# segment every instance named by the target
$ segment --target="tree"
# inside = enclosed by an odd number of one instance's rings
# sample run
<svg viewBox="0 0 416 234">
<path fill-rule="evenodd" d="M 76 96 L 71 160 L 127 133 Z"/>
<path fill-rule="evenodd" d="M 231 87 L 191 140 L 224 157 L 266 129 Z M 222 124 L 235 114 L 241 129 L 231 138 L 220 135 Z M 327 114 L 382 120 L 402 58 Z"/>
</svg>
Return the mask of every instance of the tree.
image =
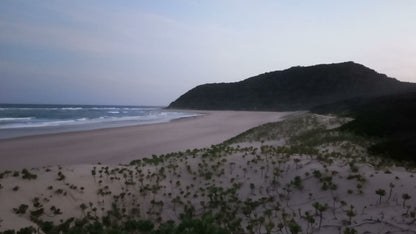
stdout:
<svg viewBox="0 0 416 234">
<path fill-rule="evenodd" d="M 349 209 L 345 211 L 347 216 L 349 217 L 349 224 L 353 223 L 352 222 L 352 216 L 353 218 L 356 214 L 355 209 L 354 211 L 354 206 L 352 205 L 350 205 L 350 209 Z"/>
<path fill-rule="evenodd" d="M 303 189 L 302 180 L 300 176 L 296 176 L 292 182 L 295 187 L 300 190 L 301 190 Z"/>
<path fill-rule="evenodd" d="M 289 223 L 289 225 L 288 223 L 289 229 L 292 234 L 296 234 L 302 231 L 302 230 L 301 226 L 297 223 L 296 222 L 293 218 Z"/>
<path fill-rule="evenodd" d="M 322 223 L 323 217 L 323 212 L 327 210 L 328 206 L 327 204 L 320 204 L 319 202 L 315 202 L 314 204 L 313 202 L 313 207 L 314 207 L 317 214 L 319 214 L 319 219 L 320 217 L 319 224 L 318 228 L 320 229 Z"/>
<path fill-rule="evenodd" d="M 385 197 L 386 191 L 383 189 L 379 189 L 374 192 L 378 195 L 379 195 L 379 204 L 381 204 L 381 199 L 384 195 Z"/>
<path fill-rule="evenodd" d="M 351 227 L 347 227 L 344 231 L 344 234 L 357 234 L 358 233 L 355 229 Z"/>
<path fill-rule="evenodd" d="M 403 207 L 405 207 L 405 205 L 406 201 L 410 199 L 411 197 L 409 194 L 405 193 L 402 195 L 403 203 Z"/>
<path fill-rule="evenodd" d="M 311 214 L 307 211 L 305 213 L 307 222 L 308 222 L 306 233 L 308 233 L 309 227 L 313 225 L 315 222 L 315 220 Z"/>
<path fill-rule="evenodd" d="M 253 196 L 254 194 L 255 185 L 252 183 L 250 183 L 251 194 L 252 192 Z"/>
</svg>

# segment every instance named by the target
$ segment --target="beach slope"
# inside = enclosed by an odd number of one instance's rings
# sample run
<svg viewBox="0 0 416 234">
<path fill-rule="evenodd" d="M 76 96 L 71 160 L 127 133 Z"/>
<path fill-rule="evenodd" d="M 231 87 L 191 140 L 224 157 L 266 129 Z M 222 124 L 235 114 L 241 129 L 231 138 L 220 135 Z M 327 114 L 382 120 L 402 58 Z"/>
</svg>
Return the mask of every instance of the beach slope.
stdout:
<svg viewBox="0 0 416 234">
<path fill-rule="evenodd" d="M 185 150 L 189 148 L 200 148 L 220 143 L 246 130 L 264 123 L 280 120 L 290 112 L 257 112 L 235 111 L 200 111 L 201 116 L 181 119 L 167 123 L 123 127 L 77 132 L 31 136 L 12 139 L 0 140 L 0 170 L 39 167 L 50 165 L 69 165 L 89 163 L 100 163 L 113 165 L 156 154 L 161 154 Z"/>
</svg>

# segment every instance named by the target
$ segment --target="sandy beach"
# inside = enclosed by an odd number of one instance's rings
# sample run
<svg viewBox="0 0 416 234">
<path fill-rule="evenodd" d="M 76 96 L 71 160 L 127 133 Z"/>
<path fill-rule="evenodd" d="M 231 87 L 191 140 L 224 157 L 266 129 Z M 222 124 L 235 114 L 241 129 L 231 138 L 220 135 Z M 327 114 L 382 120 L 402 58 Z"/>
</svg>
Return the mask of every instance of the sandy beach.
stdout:
<svg viewBox="0 0 416 234">
<path fill-rule="evenodd" d="M 204 219 L 209 228 L 225 227 L 235 233 L 416 233 L 416 209 L 414 204 L 415 184 L 414 169 L 367 153 L 366 148 L 372 141 L 360 136 L 338 131 L 337 128 L 351 119 L 305 113 L 288 116 L 281 121 L 260 126 L 237 136 L 224 143 L 206 148 L 157 156 L 136 161 L 130 165 L 87 164 L 55 166 L 18 170 L 1 171 L 0 176 L 0 231 L 20 230 L 28 233 L 79 233 L 83 230 L 88 230 L 92 233 L 104 233 L 106 229 L 115 232 L 148 233 L 152 230 L 169 230 L 161 233 L 177 233 L 183 225 L 200 224 L 199 219 Z M 118 154 L 123 151 L 98 141 L 107 137 L 122 142 L 124 136 L 142 136 L 139 134 L 150 134 L 149 138 L 136 140 L 151 149 L 170 150 L 153 141 L 157 135 L 169 148 L 176 143 L 182 147 L 194 143 L 203 144 L 229 138 L 224 132 L 231 131 L 242 131 L 251 124 L 282 118 L 284 113 L 211 112 L 206 116 L 156 125 L 17 139 L 8 142 L 27 141 L 31 139 L 64 140 L 78 134 L 85 136 L 72 139 L 73 143 L 92 146 L 105 145 L 97 152 L 104 152 L 107 147 Z M 56 154 L 60 157 L 47 159 L 56 162 L 65 154 Z M 106 154 L 108 162 L 117 159 Z M 69 148 L 62 143 L 61 150 Z M 28 163 L 37 163 L 33 157 Z M 89 154 L 99 157 L 96 151 Z M 130 160 L 126 153 L 123 160 Z M 184 219 L 185 215 L 194 219 Z M 78 156 L 75 160 L 82 161 Z"/>
<path fill-rule="evenodd" d="M 182 119 L 166 123 L 113 128 L 77 132 L 31 136 L 12 139 L 0 140 L 0 170 L 39 167 L 50 165 L 69 165 L 89 163 L 100 163 L 113 165 L 121 163 L 127 163 L 132 160 L 157 154 L 161 154 L 195 148 L 207 147 L 213 144 L 217 144 L 253 127 L 269 122 L 281 120 L 289 112 L 257 112 L 235 111 L 202 111 L 203 116 Z"/>
</svg>

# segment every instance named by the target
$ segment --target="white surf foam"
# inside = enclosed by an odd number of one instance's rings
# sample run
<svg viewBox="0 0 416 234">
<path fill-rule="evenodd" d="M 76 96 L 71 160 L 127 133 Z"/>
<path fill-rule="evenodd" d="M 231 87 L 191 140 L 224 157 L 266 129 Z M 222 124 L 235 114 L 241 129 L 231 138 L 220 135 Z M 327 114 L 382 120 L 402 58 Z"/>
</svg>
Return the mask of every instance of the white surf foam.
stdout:
<svg viewBox="0 0 416 234">
<path fill-rule="evenodd" d="M 17 121 L 26 120 L 30 120 L 34 118 L 32 117 L 20 117 L 14 118 L 9 117 L 5 118 L 0 118 L 0 121 Z"/>
</svg>

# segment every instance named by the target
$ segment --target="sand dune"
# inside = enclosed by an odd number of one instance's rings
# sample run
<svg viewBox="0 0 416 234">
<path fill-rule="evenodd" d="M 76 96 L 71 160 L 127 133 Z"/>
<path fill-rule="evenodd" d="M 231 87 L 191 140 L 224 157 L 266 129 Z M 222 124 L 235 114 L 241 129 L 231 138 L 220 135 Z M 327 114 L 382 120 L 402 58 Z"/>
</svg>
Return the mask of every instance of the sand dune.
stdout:
<svg viewBox="0 0 416 234">
<path fill-rule="evenodd" d="M 18 169 L 28 167 L 39 167 L 49 165 L 69 165 L 87 163 L 94 163 L 115 164 L 128 162 L 135 159 L 156 154 L 160 154 L 194 148 L 206 147 L 211 145 L 220 143 L 248 129 L 264 123 L 281 120 L 288 112 L 204 111 L 203 115 L 198 117 L 182 119 L 167 123 L 104 129 L 88 131 L 24 137 L 14 139 L 0 140 L 0 170 L 9 169 Z"/>
<path fill-rule="evenodd" d="M 282 121 L 261 126 L 246 132 L 224 143 L 206 148 L 173 153 L 135 161 L 130 165 L 109 166 L 89 164 L 45 167 L 26 170 L 1 172 L 0 180 L 0 231 L 29 227 L 49 233 L 55 233 L 82 230 L 94 230 L 97 234 L 105 230 L 148 233 L 151 228 L 158 229 L 168 222 L 173 220 L 166 233 L 184 233 L 172 231 L 181 225 L 202 224 L 194 220 L 206 216 L 203 224 L 212 229 L 222 227 L 234 233 L 416 233 L 416 210 L 414 201 L 415 187 L 414 169 L 405 164 L 368 154 L 365 149 L 373 140 L 337 130 L 336 127 L 346 123 L 349 119 L 309 114 L 291 116 Z M 145 231 L 144 221 L 155 225 Z"/>
</svg>

